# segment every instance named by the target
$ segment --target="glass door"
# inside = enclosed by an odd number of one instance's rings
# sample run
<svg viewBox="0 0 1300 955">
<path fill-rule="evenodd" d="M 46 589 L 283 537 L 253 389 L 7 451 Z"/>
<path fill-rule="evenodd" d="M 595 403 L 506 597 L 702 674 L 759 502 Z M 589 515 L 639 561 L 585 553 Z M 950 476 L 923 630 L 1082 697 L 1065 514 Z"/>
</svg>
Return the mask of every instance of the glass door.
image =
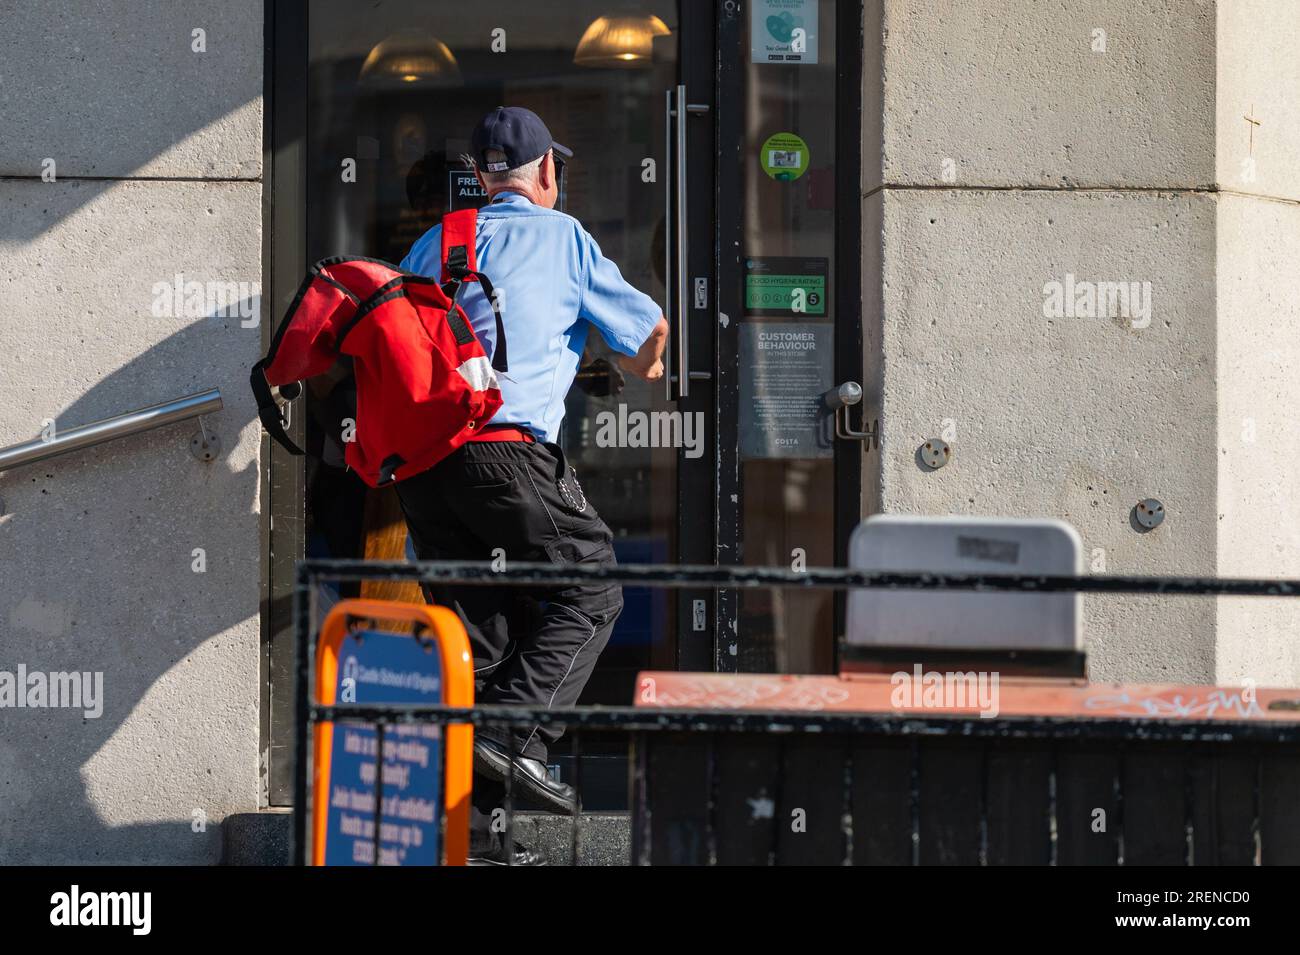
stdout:
<svg viewBox="0 0 1300 955">
<path fill-rule="evenodd" d="M 689 228 L 708 236 L 712 187 L 712 125 L 706 108 L 712 94 L 713 20 L 708 4 L 685 4 L 687 24 L 674 0 L 584 0 L 548 5 L 516 0 L 480 5 L 386 0 L 360 5 L 351 0 L 313 0 L 308 9 L 306 261 L 349 252 L 399 263 L 417 239 L 449 210 L 486 202 L 464 160 L 473 125 L 496 105 L 521 105 L 534 111 L 575 155 L 566 164 L 560 208 L 581 221 L 629 282 L 663 304 L 672 295 L 665 271 L 684 265 L 711 286 L 711 242 L 700 242 L 688 258 L 675 258 L 687 237 L 675 227 L 674 190 L 688 186 L 701 201 L 690 212 Z M 567 406 L 561 442 L 589 497 L 614 533 L 617 556 L 624 563 L 708 562 L 711 558 L 714 445 L 710 374 L 698 375 L 688 401 L 677 398 L 678 383 L 648 384 L 618 371 L 613 352 L 593 328 Z M 709 596 L 628 587 L 622 616 L 583 700 L 587 703 L 627 704 L 639 670 L 708 666 L 712 647 Z M 367 493 L 329 467 L 331 398 L 320 389 L 309 427 L 326 463 L 308 474 L 308 551 L 334 554 L 355 544 L 358 531 L 345 517 L 377 512 L 372 501 L 359 511 L 356 497 Z M 702 92 L 705 109 L 689 115 L 691 129 L 678 131 L 665 113 L 667 95 L 687 82 Z M 705 370 L 713 363 L 705 320 L 692 358 Z M 675 150 L 689 131 L 690 152 L 684 167 Z M 691 79 L 683 76 L 684 50 L 695 61 Z M 708 317 L 707 298 L 697 314 Z"/>
<path fill-rule="evenodd" d="M 858 518 L 862 444 L 836 436 L 834 414 L 823 397 L 845 381 L 861 381 L 861 330 L 857 275 L 859 268 L 857 126 L 856 40 L 860 46 L 859 5 L 828 0 L 755 0 L 719 5 L 718 227 L 720 316 L 718 335 L 719 472 L 728 482 L 719 492 L 718 563 L 800 568 L 843 564 L 848 532 Z M 718 602 L 716 669 L 757 672 L 832 673 L 843 600 L 827 590 L 786 589 L 723 593 Z M 849 10 L 849 36 L 841 37 L 841 11 Z"/>
</svg>

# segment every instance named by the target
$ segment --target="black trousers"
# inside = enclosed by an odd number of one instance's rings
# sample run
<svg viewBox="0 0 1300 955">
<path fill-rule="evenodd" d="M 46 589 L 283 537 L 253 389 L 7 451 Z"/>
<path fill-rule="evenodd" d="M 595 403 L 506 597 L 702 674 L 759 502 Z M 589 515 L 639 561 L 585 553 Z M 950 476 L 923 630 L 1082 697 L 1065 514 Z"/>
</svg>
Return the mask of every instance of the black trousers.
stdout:
<svg viewBox="0 0 1300 955">
<path fill-rule="evenodd" d="M 606 565 L 615 564 L 611 532 L 584 495 L 558 444 L 511 442 L 469 442 L 434 467 L 396 485 L 417 555 L 422 559 L 533 561 Z M 467 628 L 475 660 L 476 700 L 486 704 L 515 704 L 546 708 L 576 705 L 624 605 L 619 585 L 594 583 L 580 586 L 498 588 L 479 585 L 426 588 L 426 599 L 456 610 Z M 483 728 L 480 735 L 512 746 L 517 754 L 546 761 L 549 746 L 564 732 L 562 727 L 534 725 L 515 729 Z"/>
</svg>

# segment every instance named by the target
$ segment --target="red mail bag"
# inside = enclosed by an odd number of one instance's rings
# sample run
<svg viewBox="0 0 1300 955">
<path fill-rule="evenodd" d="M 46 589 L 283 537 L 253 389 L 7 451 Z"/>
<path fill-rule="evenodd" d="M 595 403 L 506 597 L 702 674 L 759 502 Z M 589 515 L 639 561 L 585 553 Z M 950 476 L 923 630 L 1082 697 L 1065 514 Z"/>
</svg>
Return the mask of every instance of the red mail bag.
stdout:
<svg viewBox="0 0 1300 955">
<path fill-rule="evenodd" d="M 321 260 L 309 272 L 274 337 L 268 354 L 253 367 L 250 379 L 262 423 L 270 435 L 293 454 L 303 454 L 284 430 L 288 421 L 271 387 L 281 386 L 281 400 L 302 391 L 291 384 L 327 372 L 342 354 L 352 357 L 357 391 L 357 408 L 353 440 L 345 440 L 345 460 L 369 486 L 376 487 L 426 471 L 468 440 L 492 418 L 502 404 L 497 375 L 508 371 L 505 331 L 495 292 L 488 278 L 475 268 L 475 209 L 452 212 L 442 219 L 441 275 L 437 278 L 418 276 L 381 260 L 343 256 Z M 496 339 L 491 361 L 457 301 L 463 287 L 477 281 L 492 306 L 496 323 Z"/>
</svg>

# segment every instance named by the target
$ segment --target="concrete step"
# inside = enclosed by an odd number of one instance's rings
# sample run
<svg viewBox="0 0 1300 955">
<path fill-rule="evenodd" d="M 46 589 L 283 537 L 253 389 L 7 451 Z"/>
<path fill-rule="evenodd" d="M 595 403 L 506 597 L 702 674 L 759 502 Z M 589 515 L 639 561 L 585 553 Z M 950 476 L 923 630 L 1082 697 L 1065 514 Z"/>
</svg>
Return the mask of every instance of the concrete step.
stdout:
<svg viewBox="0 0 1300 955">
<path fill-rule="evenodd" d="M 626 812 L 593 812 L 582 814 L 579 835 L 579 864 L 583 866 L 631 866 L 631 831 L 630 814 Z M 570 865 L 572 860 L 572 817 L 539 812 L 517 812 L 515 818 L 515 842 L 538 850 L 550 865 Z"/>
<path fill-rule="evenodd" d="M 222 840 L 221 865 L 240 866 L 285 866 L 291 863 L 292 825 L 292 812 L 288 809 L 267 809 L 260 812 L 231 814 L 222 823 Z"/>
<path fill-rule="evenodd" d="M 223 821 L 221 865 L 237 866 L 279 866 L 289 864 L 293 813 L 286 809 L 272 809 L 254 813 L 231 814 Z M 624 866 L 631 864 L 631 839 L 630 816 L 627 812 L 593 812 L 581 814 L 579 865 Z M 570 865 L 572 856 L 572 817 L 521 810 L 515 814 L 515 841 L 540 852 L 550 865 Z"/>
</svg>

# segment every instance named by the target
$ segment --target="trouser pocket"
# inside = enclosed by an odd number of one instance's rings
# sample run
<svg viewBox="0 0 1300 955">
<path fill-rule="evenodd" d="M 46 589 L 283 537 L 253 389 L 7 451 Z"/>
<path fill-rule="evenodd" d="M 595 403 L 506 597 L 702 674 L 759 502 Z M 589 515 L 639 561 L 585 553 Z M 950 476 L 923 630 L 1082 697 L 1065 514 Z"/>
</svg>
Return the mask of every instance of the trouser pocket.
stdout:
<svg viewBox="0 0 1300 955">
<path fill-rule="evenodd" d="M 612 544 L 612 535 L 603 521 L 596 517 L 589 527 L 580 532 L 548 542 L 544 549 L 552 562 L 558 565 L 597 566 L 615 567 L 617 563 Z M 550 598 L 565 603 L 586 616 L 598 627 L 612 623 L 623 607 L 622 588 L 618 583 L 594 580 L 560 588 Z"/>
</svg>

